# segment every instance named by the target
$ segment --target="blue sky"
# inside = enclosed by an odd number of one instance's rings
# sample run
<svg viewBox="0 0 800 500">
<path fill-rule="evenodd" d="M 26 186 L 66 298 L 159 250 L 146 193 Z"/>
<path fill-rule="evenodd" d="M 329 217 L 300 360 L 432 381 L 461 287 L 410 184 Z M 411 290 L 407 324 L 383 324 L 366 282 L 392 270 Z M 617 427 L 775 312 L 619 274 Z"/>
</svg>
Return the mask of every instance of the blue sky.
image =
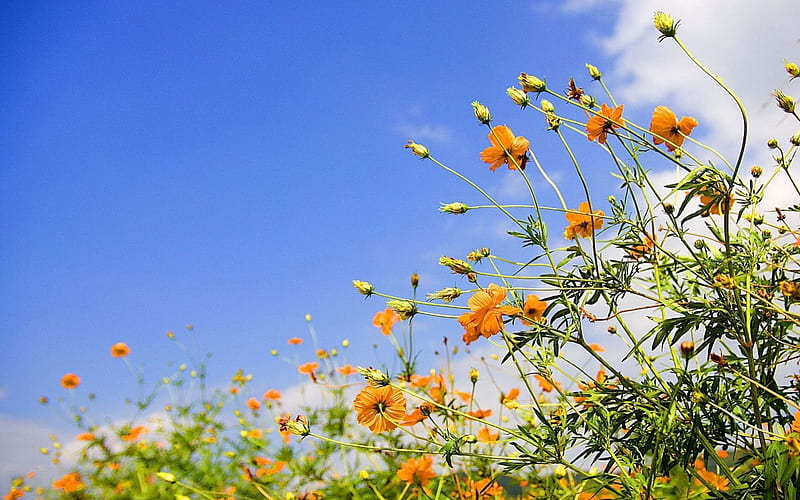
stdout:
<svg viewBox="0 0 800 500">
<path fill-rule="evenodd" d="M 702 121 L 697 135 L 726 139 L 711 98 L 686 91 L 685 67 L 655 66 L 660 57 L 676 57 L 675 51 L 649 59 L 657 34 L 648 26 L 654 9 L 684 11 L 684 28 L 720 65 L 718 70 L 758 103 L 785 82 L 781 63 L 798 55 L 797 33 L 768 27 L 763 38 L 756 35 L 736 55 L 769 65 L 756 79 L 726 60 L 734 49 L 715 49 L 714 36 L 729 36 L 730 30 L 712 23 L 713 9 L 688 2 L 518 2 L 250 2 L 173 6 L 160 2 L 5 3 L 0 14 L 0 108 L 7 124 L 0 129 L 0 353 L 0 414 L 4 422 L 34 422 L 38 429 L 68 429 L 56 410 L 39 406 L 38 397 L 63 395 L 58 382 L 63 373 L 75 372 L 84 379 L 80 391 L 97 392 L 96 412 L 122 417 L 121 398 L 135 394 L 135 382 L 120 361 L 108 355 L 113 342 L 128 342 L 132 359 L 154 382 L 186 358 L 164 335 L 169 330 L 194 342 L 198 353 L 211 352 L 210 381 L 221 385 L 240 367 L 278 389 L 298 382 L 294 368 L 270 356 L 270 349 L 286 350 L 289 336 L 309 337 L 303 315 L 310 312 L 324 348 L 351 339 L 348 361 L 358 365 L 375 362 L 369 346 L 382 340 L 370 320 L 383 301 L 366 301 L 352 289 L 351 279 L 369 280 L 389 292 L 406 293 L 409 273 L 420 272 L 423 293 L 460 283 L 435 263 L 441 254 L 462 256 L 503 233 L 486 218 L 461 219 L 437 213 L 439 202 L 480 200 L 464 186 L 401 147 L 409 138 L 428 145 L 437 156 L 500 193 L 508 188 L 508 174 L 489 172 L 477 155 L 487 145 L 486 132 L 472 118 L 470 103 L 477 98 L 489 106 L 497 120 L 528 136 L 545 157 L 553 150 L 536 115 L 522 114 L 504 94 L 521 70 L 538 75 L 560 88 L 573 75 L 592 93 L 583 63 L 597 64 L 628 99 L 626 113 L 646 118 L 655 104 L 685 105 Z M 456 323 L 422 323 L 423 344 L 432 349 L 444 335 L 460 339 Z M 749 23 L 747 2 L 725 2 L 724 22 Z M 601 190 L 613 189 L 605 165 L 594 181 Z M 550 164 L 556 177 L 565 168 L 563 157 L 555 156 Z"/>
</svg>

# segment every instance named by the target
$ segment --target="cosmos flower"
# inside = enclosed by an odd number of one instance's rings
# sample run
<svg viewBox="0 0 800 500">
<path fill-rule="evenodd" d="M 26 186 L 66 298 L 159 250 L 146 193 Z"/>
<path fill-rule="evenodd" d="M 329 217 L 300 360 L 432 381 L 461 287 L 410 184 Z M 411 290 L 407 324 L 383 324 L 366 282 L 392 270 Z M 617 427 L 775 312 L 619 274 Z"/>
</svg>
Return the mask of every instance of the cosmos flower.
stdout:
<svg viewBox="0 0 800 500">
<path fill-rule="evenodd" d="M 673 151 L 677 148 L 681 147 L 685 139 L 699 123 L 694 117 L 683 116 L 679 121 L 673 111 L 665 106 L 657 106 L 654 111 L 651 119 L 650 130 L 653 134 L 653 140 L 656 145 L 666 142 L 667 151 Z"/>
<path fill-rule="evenodd" d="M 354 398 L 354 408 L 356 412 L 358 423 L 366 426 L 376 434 L 395 429 L 406 417 L 406 401 L 402 391 L 388 385 L 380 387 L 367 386 Z"/>
<path fill-rule="evenodd" d="M 620 123 L 622 122 L 623 104 L 615 108 L 609 108 L 606 104 L 602 104 L 601 109 L 599 113 L 590 117 L 586 124 L 587 140 L 592 141 L 597 140 L 600 145 L 606 142 L 608 132 L 616 128 L 620 128 Z"/>
<path fill-rule="evenodd" d="M 507 164 L 510 170 L 516 170 L 518 164 L 523 170 L 527 159 L 527 152 L 530 146 L 529 140 L 521 136 L 515 137 L 511 129 L 504 125 L 494 126 L 488 136 L 492 145 L 483 150 L 480 154 L 482 161 L 489 164 L 490 170 L 494 171 L 504 164 Z"/>
<path fill-rule="evenodd" d="M 576 236 L 589 237 L 594 233 L 594 230 L 601 228 L 604 222 L 602 218 L 605 214 L 601 210 L 596 210 L 590 213 L 590 207 L 588 202 L 582 202 L 576 211 L 570 211 L 565 214 L 568 224 L 565 230 L 565 238 L 570 240 L 575 239 Z"/>
<path fill-rule="evenodd" d="M 521 309 L 511 306 L 501 306 L 500 303 L 506 299 L 506 289 L 495 284 L 490 284 L 487 289 L 476 292 L 468 301 L 468 305 L 471 311 L 463 314 L 458 318 L 458 322 L 465 328 L 463 339 L 466 344 L 470 344 L 480 336 L 487 338 L 500 332 L 503 328 L 503 321 L 502 316 L 516 316 L 522 314 Z"/>
<path fill-rule="evenodd" d="M 126 356 L 130 354 L 130 349 L 125 342 L 120 342 L 115 344 L 111 347 L 111 351 L 112 357 L 116 357 L 121 358 Z"/>
</svg>

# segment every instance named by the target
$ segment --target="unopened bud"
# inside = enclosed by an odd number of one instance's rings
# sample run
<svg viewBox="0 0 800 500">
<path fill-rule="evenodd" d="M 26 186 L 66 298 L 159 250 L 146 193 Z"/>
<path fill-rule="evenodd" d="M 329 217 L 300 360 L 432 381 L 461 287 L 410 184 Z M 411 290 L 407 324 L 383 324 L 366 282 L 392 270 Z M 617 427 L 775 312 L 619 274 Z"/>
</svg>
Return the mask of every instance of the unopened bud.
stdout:
<svg viewBox="0 0 800 500">
<path fill-rule="evenodd" d="M 403 147 L 410 148 L 413 154 L 421 158 L 426 158 L 430 157 L 428 148 L 422 145 L 409 140 L 408 143 Z"/>
<path fill-rule="evenodd" d="M 793 113 L 795 109 L 795 102 L 793 97 L 785 95 L 781 90 L 775 90 L 773 94 L 776 100 L 778 107 L 787 113 Z"/>
<path fill-rule="evenodd" d="M 538 93 L 546 90 L 546 83 L 542 80 L 534 76 L 525 73 L 521 73 L 518 78 L 520 84 L 521 84 L 523 92 L 534 92 Z"/>
<path fill-rule="evenodd" d="M 664 203 L 663 206 L 664 212 L 669 215 L 670 214 L 674 213 L 675 208 L 673 204 L 669 203 Z"/>
<path fill-rule="evenodd" d="M 472 104 L 474 114 L 477 120 L 483 124 L 489 124 L 492 120 L 491 114 L 488 108 L 477 101 L 473 101 Z"/>
<path fill-rule="evenodd" d="M 685 341 L 680 344 L 680 351 L 684 358 L 691 358 L 694 354 L 695 346 L 694 342 L 690 341 Z"/>
<path fill-rule="evenodd" d="M 418 287 L 419 283 L 419 275 L 416 273 L 412 273 L 411 277 L 410 278 L 410 282 L 412 286 L 412 288 L 416 289 Z"/>
<path fill-rule="evenodd" d="M 479 379 L 480 375 L 478 370 L 474 368 L 472 368 L 469 373 L 469 378 L 471 382 L 471 383 L 475 384 Z"/>
<path fill-rule="evenodd" d="M 554 106 L 549 100 L 543 99 L 541 102 L 541 106 L 542 110 L 546 113 L 553 113 L 555 112 L 555 108 Z"/>
<path fill-rule="evenodd" d="M 354 280 L 352 282 L 353 285 L 362 295 L 369 296 L 375 291 L 374 287 L 369 283 L 364 281 Z"/>
<path fill-rule="evenodd" d="M 366 379 L 369 384 L 376 387 L 380 387 L 385 386 L 389 384 L 391 380 L 387 374 L 377 369 L 371 367 L 367 368 L 361 367 L 357 367 L 358 372 Z"/>
<path fill-rule="evenodd" d="M 439 264 L 445 266 L 449 267 L 454 274 L 467 274 L 473 271 L 469 263 L 462 260 L 446 256 L 442 256 L 439 260 Z"/>
<path fill-rule="evenodd" d="M 676 33 L 679 22 L 676 23 L 672 17 L 662 11 L 657 11 L 654 16 L 654 25 L 658 31 L 662 33 L 663 37 L 674 37 Z"/>
<path fill-rule="evenodd" d="M 778 147 L 778 143 L 777 139 L 773 138 L 772 138 L 767 141 L 767 145 L 769 149 L 774 149 Z"/>
<path fill-rule="evenodd" d="M 521 90 L 514 87 L 509 87 L 506 91 L 507 95 L 511 98 L 514 103 L 524 108 L 530 104 L 530 101 L 527 95 Z"/>
<path fill-rule="evenodd" d="M 786 62 L 785 67 L 786 71 L 792 76 L 791 80 L 792 79 L 799 77 L 800 77 L 800 67 L 796 64 L 792 62 Z"/>
<path fill-rule="evenodd" d="M 586 65 L 585 65 L 591 78 L 594 80 L 599 80 L 602 78 L 602 74 L 597 67 L 587 63 Z"/>
<path fill-rule="evenodd" d="M 588 94 L 583 94 L 580 98 L 580 103 L 585 107 L 591 109 L 593 109 L 597 107 L 597 103 L 594 97 Z"/>
<path fill-rule="evenodd" d="M 756 166 L 751 167 L 750 171 L 752 177 L 757 178 L 761 176 L 763 172 L 763 168 L 758 165 L 754 165 Z"/>
<path fill-rule="evenodd" d="M 463 214 L 467 212 L 469 208 L 466 204 L 459 202 L 452 202 L 454 203 L 444 204 L 439 208 L 439 212 L 454 214 Z"/>
<path fill-rule="evenodd" d="M 159 472 L 155 475 L 159 478 L 171 484 L 176 482 L 176 478 L 174 474 L 167 472 Z"/>
<path fill-rule="evenodd" d="M 410 319 L 412 317 L 417 313 L 417 309 L 416 305 L 411 302 L 404 300 L 390 300 L 386 302 L 386 306 L 394 310 L 402 320 Z"/>
<path fill-rule="evenodd" d="M 445 303 L 449 303 L 453 300 L 459 297 L 462 293 L 460 289 L 456 288 L 445 288 L 435 292 L 431 293 L 426 296 L 427 300 L 441 300 Z"/>
<path fill-rule="evenodd" d="M 795 146 L 800 146 L 800 130 L 798 130 L 790 139 L 790 143 Z"/>
</svg>

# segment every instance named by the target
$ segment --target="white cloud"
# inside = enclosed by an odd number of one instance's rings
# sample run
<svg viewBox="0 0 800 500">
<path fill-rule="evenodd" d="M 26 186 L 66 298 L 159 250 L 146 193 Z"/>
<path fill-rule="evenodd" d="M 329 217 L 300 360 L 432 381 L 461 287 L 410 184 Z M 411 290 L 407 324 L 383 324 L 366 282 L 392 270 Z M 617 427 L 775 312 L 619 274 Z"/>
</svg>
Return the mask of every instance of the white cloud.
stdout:
<svg viewBox="0 0 800 500">
<path fill-rule="evenodd" d="M 0 414 L 0 449 L 6 460 L 0 460 L 0 484 L 7 485 L 12 478 L 32 472 L 39 474 L 43 471 L 53 470 L 49 465 L 50 459 L 38 450 L 43 447 L 50 448 L 51 440 L 48 436 L 59 433 L 56 429 L 3 414 Z"/>
<path fill-rule="evenodd" d="M 670 38 L 658 43 L 658 33 L 652 25 L 653 11 L 662 10 L 681 20 L 677 35 L 695 56 L 714 74 L 718 74 L 742 100 L 748 112 L 750 121 L 750 146 L 755 154 L 748 161 L 769 161 L 764 144 L 769 137 L 776 137 L 784 143 L 798 127 L 797 122 L 778 110 L 770 93 L 777 88 L 790 93 L 796 89 L 788 85 L 788 76 L 783 67 L 785 60 L 796 59 L 800 48 L 796 27 L 800 4 L 792 0 L 778 0 L 770 2 L 673 0 L 654 2 L 621 2 L 616 24 L 610 35 L 602 41 L 602 49 L 615 60 L 613 67 L 604 69 L 604 74 L 619 101 L 631 107 L 640 106 L 646 112 L 661 103 L 670 106 L 679 115 L 694 115 L 700 120 L 700 126 L 695 131 L 696 136 L 715 147 L 733 162 L 738 151 L 742 128 L 740 115 L 731 98 L 706 75 L 694 66 Z"/>
<path fill-rule="evenodd" d="M 448 128 L 442 125 L 438 125 L 429 123 L 423 123 L 401 122 L 395 126 L 395 132 L 409 140 L 421 143 L 429 142 L 438 143 L 445 143 L 449 142 L 452 134 Z"/>
</svg>

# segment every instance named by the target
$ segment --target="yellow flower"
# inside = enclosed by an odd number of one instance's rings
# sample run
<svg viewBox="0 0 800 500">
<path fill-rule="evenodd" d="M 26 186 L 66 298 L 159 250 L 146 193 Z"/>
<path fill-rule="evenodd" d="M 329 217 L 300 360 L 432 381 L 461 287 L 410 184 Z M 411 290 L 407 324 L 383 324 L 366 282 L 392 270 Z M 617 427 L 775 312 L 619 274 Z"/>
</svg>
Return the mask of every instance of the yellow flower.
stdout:
<svg viewBox="0 0 800 500">
<path fill-rule="evenodd" d="M 402 392 L 394 387 L 387 385 L 381 387 L 367 386 L 354 398 L 354 405 L 358 423 L 367 426 L 373 433 L 380 433 L 394 429 L 406 418 L 406 401 Z"/>
</svg>

